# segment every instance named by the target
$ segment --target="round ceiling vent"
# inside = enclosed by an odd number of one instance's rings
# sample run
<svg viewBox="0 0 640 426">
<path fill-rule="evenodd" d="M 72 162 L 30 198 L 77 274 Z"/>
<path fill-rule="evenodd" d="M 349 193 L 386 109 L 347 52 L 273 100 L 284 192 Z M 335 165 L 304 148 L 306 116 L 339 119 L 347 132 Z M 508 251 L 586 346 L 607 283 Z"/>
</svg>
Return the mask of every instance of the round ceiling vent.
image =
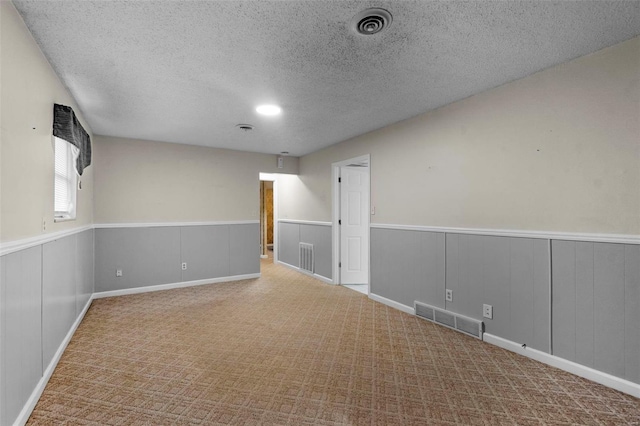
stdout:
<svg viewBox="0 0 640 426">
<path fill-rule="evenodd" d="M 249 124 L 237 124 L 236 127 L 237 128 L 243 131 L 250 131 L 254 129 L 254 126 Z"/>
<path fill-rule="evenodd" d="M 372 35 L 378 33 L 391 24 L 392 18 L 391 14 L 386 10 L 379 8 L 371 8 L 363 11 L 354 16 L 351 22 L 352 29 L 358 33 L 364 35 Z"/>
</svg>

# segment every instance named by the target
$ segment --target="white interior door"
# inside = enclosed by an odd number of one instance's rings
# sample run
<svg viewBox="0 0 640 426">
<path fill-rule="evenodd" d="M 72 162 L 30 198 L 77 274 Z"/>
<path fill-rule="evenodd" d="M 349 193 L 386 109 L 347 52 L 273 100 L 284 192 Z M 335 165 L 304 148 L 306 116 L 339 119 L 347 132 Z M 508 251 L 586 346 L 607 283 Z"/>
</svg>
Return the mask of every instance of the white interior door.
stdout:
<svg viewBox="0 0 640 426">
<path fill-rule="evenodd" d="M 340 284 L 368 284 L 369 254 L 369 169 L 365 167 L 344 166 L 340 168 L 340 278 Z"/>
</svg>

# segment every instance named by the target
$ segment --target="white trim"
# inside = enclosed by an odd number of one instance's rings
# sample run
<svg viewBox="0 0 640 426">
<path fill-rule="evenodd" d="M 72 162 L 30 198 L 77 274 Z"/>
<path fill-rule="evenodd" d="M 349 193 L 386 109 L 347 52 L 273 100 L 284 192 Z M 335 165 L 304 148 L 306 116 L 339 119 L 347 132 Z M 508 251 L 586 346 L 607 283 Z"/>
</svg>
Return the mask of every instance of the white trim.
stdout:
<svg viewBox="0 0 640 426">
<path fill-rule="evenodd" d="M 88 230 L 93 229 L 93 225 L 89 225 L 85 226 L 56 232 L 42 234 L 37 236 L 27 238 L 8 242 L 0 244 L 0 256 L 2 256 L 15 252 L 40 245 Z"/>
<path fill-rule="evenodd" d="M 552 245 L 552 241 L 548 239 L 547 244 L 547 258 L 549 267 L 548 270 L 547 283 L 548 281 L 548 307 L 549 305 L 548 322 L 549 326 L 548 327 L 549 332 L 548 339 L 548 349 L 549 353 L 553 353 L 553 286 L 553 268 Z"/>
<path fill-rule="evenodd" d="M 273 223 L 274 227 L 273 232 L 273 242 L 271 245 L 273 250 L 273 254 L 274 262 L 276 262 L 278 256 L 277 249 L 279 229 L 278 221 L 278 198 L 279 200 L 278 191 L 278 173 L 269 173 L 259 172 L 259 181 L 269 181 L 273 182 Z M 269 247 L 269 244 L 266 245 Z"/>
<path fill-rule="evenodd" d="M 368 295 L 369 298 L 375 301 L 409 314 L 415 315 L 415 309 L 411 307 L 392 300 L 386 298 L 375 294 L 370 292 Z"/>
<path fill-rule="evenodd" d="M 273 242 L 272 247 L 274 263 L 278 258 L 279 230 L 279 225 L 278 221 L 279 217 L 279 185 L 277 175 L 274 175 L 273 188 L 273 227 L 274 225 L 273 234 Z"/>
<path fill-rule="evenodd" d="M 500 337 L 485 333 L 482 338 L 486 342 L 541 362 L 595 382 L 636 397 L 640 399 L 640 385 L 629 381 L 576 363 L 538 350 L 526 347 L 524 348 L 519 344 Z"/>
<path fill-rule="evenodd" d="M 340 170 L 339 166 L 332 165 L 332 181 L 331 185 L 332 189 L 332 263 L 332 270 L 333 282 L 336 284 L 340 284 L 340 270 L 339 266 L 340 258 L 340 233 L 338 225 L 338 221 L 340 217 L 340 204 L 339 199 L 340 195 L 339 191 L 338 178 L 340 174 Z"/>
<path fill-rule="evenodd" d="M 370 224 L 371 228 L 433 232 L 476 235 L 498 236 L 528 238 L 576 241 L 602 242 L 609 243 L 634 244 L 640 244 L 640 235 L 622 234 L 575 233 L 561 232 L 536 231 L 518 230 L 491 229 L 471 228 L 440 227 L 432 226 L 408 225 L 386 224 L 376 224 Z"/>
<path fill-rule="evenodd" d="M 75 321 L 72 325 L 64 339 L 61 343 L 59 347 L 38 383 L 31 394 L 14 423 L 14 426 L 21 426 L 25 425 L 43 392 L 55 369 L 63 353 L 79 325 L 83 319 L 91 304 L 94 298 L 92 295 Z"/>
<path fill-rule="evenodd" d="M 332 280 L 328 278 L 314 273 L 312 274 L 297 267 L 293 265 L 291 265 L 282 261 L 279 261 L 275 263 L 277 263 L 294 270 L 301 273 L 312 277 L 324 282 L 328 284 L 334 284 L 333 280 Z"/>
<path fill-rule="evenodd" d="M 334 285 L 333 280 L 330 279 L 326 277 L 314 273 L 312 276 L 312 277 L 329 284 Z M 301 272 L 305 273 L 302 271 L 301 271 Z"/>
<path fill-rule="evenodd" d="M 266 259 L 270 256 L 266 255 L 260 255 L 260 258 L 262 259 Z"/>
<path fill-rule="evenodd" d="M 331 226 L 332 222 L 317 221 L 299 220 L 285 219 L 281 219 L 277 221 L 282 223 L 303 224 L 308 225 L 327 226 Z"/>
<path fill-rule="evenodd" d="M 93 298 L 96 299 L 119 296 L 143 293 L 167 290 L 187 287 L 226 282 L 230 282 L 242 280 L 260 278 L 261 274 L 259 273 L 255 273 L 253 274 L 248 274 L 215 278 L 190 281 L 165 284 L 132 288 L 94 293 Z"/>
<path fill-rule="evenodd" d="M 156 227 L 173 227 L 196 226 L 232 225 L 255 224 L 259 224 L 260 220 L 245 220 L 243 221 L 219 221 L 197 222 L 171 222 L 149 223 L 108 223 L 96 224 L 93 226 L 97 229 L 118 228 Z"/>
</svg>

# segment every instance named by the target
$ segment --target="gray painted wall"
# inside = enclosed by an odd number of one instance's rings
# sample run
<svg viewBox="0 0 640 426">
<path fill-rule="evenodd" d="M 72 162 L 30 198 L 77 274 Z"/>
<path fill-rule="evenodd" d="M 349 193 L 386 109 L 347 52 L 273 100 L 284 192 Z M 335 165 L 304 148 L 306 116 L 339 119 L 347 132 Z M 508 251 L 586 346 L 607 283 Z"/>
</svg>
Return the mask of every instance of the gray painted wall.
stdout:
<svg viewBox="0 0 640 426">
<path fill-rule="evenodd" d="M 332 280 L 332 230 L 331 226 L 299 223 L 279 222 L 278 227 L 278 260 L 292 266 L 299 267 L 299 243 L 309 243 L 314 245 L 315 269 L 313 273 Z"/>
<path fill-rule="evenodd" d="M 315 266 L 315 274 L 332 279 L 332 228 L 329 226 L 316 225 L 300 224 L 300 242 L 313 244 L 314 248 Z"/>
<path fill-rule="evenodd" d="M 634 245 L 564 241 L 552 241 L 553 280 L 553 350 L 555 355 L 636 383 L 640 383 L 640 246 Z"/>
<path fill-rule="evenodd" d="M 417 301 L 458 313 L 484 322 L 487 332 L 549 353 L 550 308 L 549 263 L 548 240 L 543 240 L 439 233 L 414 230 L 402 230 L 371 228 L 371 293 L 375 294 L 411 307 Z M 482 304 L 493 305 L 493 319 L 482 318 Z M 446 302 L 445 289 L 453 290 L 453 301 Z"/>
<path fill-rule="evenodd" d="M 181 253 L 187 263 L 188 269 L 184 271 L 182 277 L 185 281 L 189 281 L 219 277 L 230 276 L 230 253 L 228 249 L 229 233 L 229 226 L 194 226 L 181 228 Z"/>
<path fill-rule="evenodd" d="M 141 227 L 139 228 L 113 228 L 96 230 L 96 263 L 95 272 L 96 292 L 126 289 L 178 282 L 182 282 L 180 232 L 180 227 Z M 120 278 L 116 276 L 116 269 L 122 270 L 123 274 Z"/>
<path fill-rule="evenodd" d="M 231 225 L 229 231 L 230 237 L 229 241 L 230 273 L 231 276 L 247 274 L 260 272 L 260 228 L 259 224 L 246 224 L 244 225 Z"/>
<path fill-rule="evenodd" d="M 96 230 L 95 243 L 96 262 L 95 269 L 96 292 L 109 291 L 198 280 L 260 273 L 259 247 L 259 224 L 215 225 L 172 227 L 107 228 Z M 121 269 L 123 273 L 121 277 L 116 276 L 116 269 Z M 183 271 L 181 267 L 182 262 L 187 262 L 187 269 Z"/>
<path fill-rule="evenodd" d="M 403 230 L 371 228 L 371 293 L 411 307 L 416 300 L 483 321 L 486 332 L 640 384 L 640 245 L 633 245 L 536 239 L 426 232 L 417 230 Z M 482 304 L 493 305 L 493 319 L 482 318 Z M 453 290 L 453 302 L 445 302 L 445 289 Z"/>
<path fill-rule="evenodd" d="M 91 297 L 94 291 L 94 279 L 95 273 L 94 250 L 95 232 L 93 230 L 77 234 L 77 243 L 76 247 L 77 251 L 76 258 L 77 258 L 76 281 L 76 316 L 78 316 Z"/>
<path fill-rule="evenodd" d="M 549 263 L 548 240 L 456 234 L 446 234 L 446 288 L 453 290 L 453 302 L 446 302 L 446 309 L 473 318 L 484 321 L 486 332 L 549 353 L 550 307 Z M 482 313 L 483 303 L 493 306 L 493 319 L 483 318 Z"/>
<path fill-rule="evenodd" d="M 0 257 L 0 286 L 1 334 L 3 353 L 0 376 L 0 424 L 12 424 L 28 399 L 72 325 L 94 291 L 94 230 L 89 230 L 31 248 L 23 250 Z"/>
<path fill-rule="evenodd" d="M 2 415 L 1 424 L 10 424 L 17 415 L 42 376 L 41 313 L 41 266 L 42 250 L 40 246 L 2 256 L 0 268 L 2 283 L 2 346 L 3 350 L 2 369 Z"/>
<path fill-rule="evenodd" d="M 278 242 L 277 246 L 278 254 L 278 260 L 287 264 L 297 267 L 299 267 L 299 253 L 300 231 L 300 224 L 294 223 L 280 222 L 278 228 Z"/>
<path fill-rule="evenodd" d="M 77 267 L 76 249 L 77 238 L 74 236 L 44 244 L 43 249 L 42 266 L 43 270 L 42 281 L 43 364 L 45 367 L 49 364 L 62 341 L 76 318 L 76 273 Z"/>
<path fill-rule="evenodd" d="M 445 234 L 419 231 L 396 230 L 372 228 L 370 241 L 371 247 L 370 262 L 371 268 L 370 291 L 375 294 L 411 307 L 415 300 L 441 308 L 445 308 Z"/>
</svg>

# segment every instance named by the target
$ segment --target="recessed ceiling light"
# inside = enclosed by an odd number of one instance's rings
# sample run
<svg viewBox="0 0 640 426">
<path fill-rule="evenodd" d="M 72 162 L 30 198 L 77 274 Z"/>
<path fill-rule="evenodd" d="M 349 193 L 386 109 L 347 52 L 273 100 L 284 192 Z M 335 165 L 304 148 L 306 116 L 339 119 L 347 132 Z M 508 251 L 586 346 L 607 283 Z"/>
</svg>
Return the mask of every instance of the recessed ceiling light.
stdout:
<svg viewBox="0 0 640 426">
<path fill-rule="evenodd" d="M 275 105 L 261 105 L 256 108 L 256 111 L 260 114 L 268 116 L 274 116 L 280 114 L 282 110 L 279 106 Z"/>
</svg>

